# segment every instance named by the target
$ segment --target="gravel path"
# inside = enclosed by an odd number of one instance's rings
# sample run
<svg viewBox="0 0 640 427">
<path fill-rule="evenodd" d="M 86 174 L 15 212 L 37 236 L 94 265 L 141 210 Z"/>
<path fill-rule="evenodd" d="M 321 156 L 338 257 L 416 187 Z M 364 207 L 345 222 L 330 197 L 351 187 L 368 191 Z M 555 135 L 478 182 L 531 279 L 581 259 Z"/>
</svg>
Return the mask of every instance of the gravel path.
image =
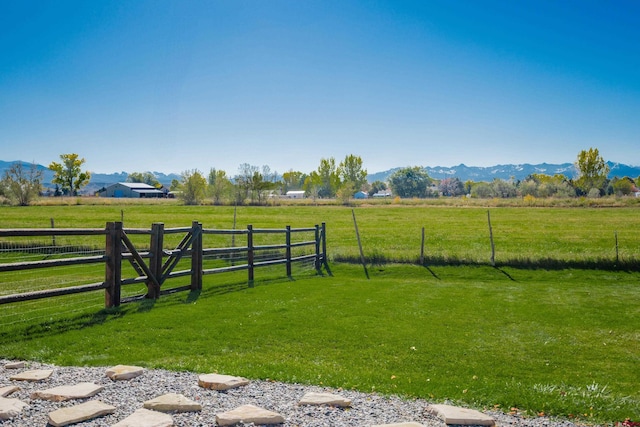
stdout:
<svg viewBox="0 0 640 427">
<path fill-rule="evenodd" d="M 31 362 L 24 370 L 9 370 L 2 367 L 10 361 L 0 359 L 0 386 L 17 385 L 21 389 L 7 397 L 17 398 L 29 404 L 18 417 L 0 423 L 1 427 L 23 427 L 46 426 L 48 413 L 56 409 L 76 405 L 80 401 L 56 402 L 29 399 L 30 394 L 34 391 L 64 385 L 73 385 L 80 382 L 92 382 L 106 387 L 94 398 L 118 408 L 114 414 L 73 425 L 80 427 L 110 426 L 125 418 L 142 406 L 143 402 L 166 393 L 180 393 L 193 400 L 200 402 L 203 408 L 201 412 L 172 414 L 176 426 L 194 427 L 199 426 L 215 426 L 215 413 L 231 410 L 243 404 L 252 404 L 279 413 L 286 418 L 285 427 L 301 426 L 310 427 L 341 427 L 352 426 L 362 427 L 380 424 L 414 421 L 430 427 L 445 427 L 444 423 L 424 410 L 430 402 L 418 399 L 410 400 L 351 391 L 265 381 L 252 381 L 249 385 L 223 392 L 204 389 L 197 385 L 197 374 L 162 370 L 148 370 L 142 375 L 129 381 L 113 381 L 105 376 L 105 368 L 60 367 Z M 353 405 L 350 409 L 310 406 L 301 406 L 296 403 L 309 391 L 334 393 L 351 399 Z M 574 423 L 543 418 L 525 418 L 499 413 L 489 412 L 500 426 L 572 427 Z M 20 371 L 33 369 L 54 369 L 54 374 L 49 379 L 39 383 L 9 380 L 10 376 Z"/>
</svg>

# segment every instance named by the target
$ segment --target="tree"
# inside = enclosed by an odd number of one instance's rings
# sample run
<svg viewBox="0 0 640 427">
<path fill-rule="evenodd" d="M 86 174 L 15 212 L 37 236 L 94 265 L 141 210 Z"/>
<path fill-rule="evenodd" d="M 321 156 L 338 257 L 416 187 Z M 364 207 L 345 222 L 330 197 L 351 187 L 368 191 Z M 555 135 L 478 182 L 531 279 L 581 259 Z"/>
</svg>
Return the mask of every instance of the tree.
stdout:
<svg viewBox="0 0 640 427">
<path fill-rule="evenodd" d="M 413 167 L 406 167 L 398 170 L 389 176 L 389 184 L 395 195 L 405 198 L 410 197 L 427 197 L 429 194 L 429 187 L 431 184 L 432 180 L 424 169 L 418 166 Z"/>
<path fill-rule="evenodd" d="M 576 188 L 583 194 L 588 194 L 591 189 L 595 188 L 603 192 L 609 171 L 609 167 L 599 153 L 598 149 L 591 148 L 588 150 L 582 150 L 578 155 L 575 165 L 577 176 L 575 183 Z"/>
<path fill-rule="evenodd" d="M 183 200 L 186 205 L 195 205 L 200 204 L 205 197 L 206 196 L 207 182 L 201 172 L 196 169 L 190 171 L 186 171 L 181 174 L 182 178 L 180 185 L 180 192 L 179 197 Z"/>
<path fill-rule="evenodd" d="M 237 188 L 236 197 L 236 201 L 241 203 L 249 196 L 252 204 L 256 203 L 261 204 L 266 198 L 268 192 L 276 188 L 276 173 L 271 173 L 269 166 L 263 166 L 261 170 L 256 166 L 245 163 L 240 165 L 239 172 L 235 179 Z"/>
<path fill-rule="evenodd" d="M 157 188 L 163 187 L 162 186 L 154 174 L 150 172 L 142 172 L 144 173 L 136 172 L 132 172 L 127 177 L 126 182 L 135 183 L 144 183 Z"/>
<path fill-rule="evenodd" d="M 282 190 L 283 195 L 290 190 L 300 190 L 303 188 L 307 175 L 302 172 L 298 171 L 289 170 L 288 172 L 283 173 L 281 182 Z"/>
<path fill-rule="evenodd" d="M 620 179 L 616 178 L 613 179 L 610 185 L 611 187 L 611 194 L 615 194 L 617 196 L 623 196 L 630 195 L 634 190 L 635 186 L 633 180 L 627 177 L 625 177 Z"/>
<path fill-rule="evenodd" d="M 494 190 L 491 184 L 484 182 L 475 183 L 471 189 L 471 197 L 478 198 L 490 198 L 495 196 Z"/>
<path fill-rule="evenodd" d="M 238 173 L 234 179 L 236 188 L 236 194 L 235 198 L 237 204 L 243 204 L 247 197 L 251 196 L 251 200 L 253 203 L 255 196 L 253 190 L 253 175 L 259 173 L 259 167 L 244 163 L 239 166 Z"/>
<path fill-rule="evenodd" d="M 323 158 L 320 160 L 320 164 L 317 170 L 317 172 L 321 182 L 321 186 L 318 192 L 319 197 L 324 198 L 330 198 L 335 196 L 338 188 L 340 187 L 340 178 L 336 171 L 335 159 L 332 157 L 327 159 Z"/>
<path fill-rule="evenodd" d="M 531 196 L 538 197 L 538 184 L 534 179 L 528 178 L 519 183 L 518 188 L 520 195 L 524 197 L 527 196 Z"/>
<path fill-rule="evenodd" d="M 337 197 L 343 205 L 348 205 L 350 200 L 356 191 L 353 183 L 348 181 L 343 183 L 336 193 Z"/>
<path fill-rule="evenodd" d="M 312 171 L 309 175 L 305 180 L 303 188 L 307 194 L 311 196 L 314 202 L 319 196 L 320 190 L 322 186 L 322 179 L 317 171 Z"/>
<path fill-rule="evenodd" d="M 342 185 L 350 183 L 353 191 L 361 190 L 367 182 L 367 170 L 362 168 L 363 164 L 361 157 L 350 154 L 346 156 L 344 160 L 339 165 L 336 171 Z"/>
<path fill-rule="evenodd" d="M 266 203 L 268 197 L 270 193 L 278 187 L 277 176 L 278 176 L 277 172 L 271 171 L 269 165 L 263 165 L 260 173 L 254 174 L 255 188 L 257 192 L 258 200 L 258 204 Z"/>
<path fill-rule="evenodd" d="M 381 191 L 387 190 L 387 184 L 379 180 L 375 180 L 371 185 L 368 193 L 371 198 L 374 194 L 375 194 Z"/>
<path fill-rule="evenodd" d="M 493 192 L 496 197 L 507 198 L 516 197 L 517 193 L 515 184 L 511 181 L 507 181 L 499 178 L 495 178 L 491 184 L 493 188 Z"/>
<path fill-rule="evenodd" d="M 209 173 L 208 180 L 208 184 L 209 192 L 213 200 L 213 203 L 217 205 L 221 204 L 224 196 L 230 193 L 232 185 L 224 170 L 216 170 L 215 168 L 211 168 Z"/>
<path fill-rule="evenodd" d="M 27 171 L 23 162 L 15 162 L 10 168 L 6 170 L 3 178 L 1 184 L 7 197 L 13 202 L 21 206 L 28 206 L 34 199 L 38 197 L 42 188 L 41 182 L 43 175 L 42 171 L 38 170 L 36 164 L 31 164 Z"/>
<path fill-rule="evenodd" d="M 460 179 L 456 177 L 446 178 L 441 180 L 438 186 L 440 192 L 445 196 L 450 196 L 454 197 L 464 194 L 464 185 Z"/>
<path fill-rule="evenodd" d="M 529 194 L 539 197 L 559 197 L 564 198 L 571 197 L 575 197 L 576 191 L 565 176 L 561 174 L 550 175 L 542 174 L 531 174 L 524 179 L 524 181 L 519 184 L 520 191 L 522 196 Z M 535 193 L 530 192 L 535 188 Z"/>
<path fill-rule="evenodd" d="M 59 155 L 62 161 L 61 163 L 53 162 L 52 161 L 48 168 L 54 172 L 54 177 L 51 183 L 59 184 L 64 195 L 77 195 L 78 191 L 84 186 L 89 183 L 91 175 L 89 171 L 82 171 L 81 166 L 85 163 L 85 158 L 79 158 L 78 154 L 72 153 L 70 154 L 65 154 Z"/>
</svg>

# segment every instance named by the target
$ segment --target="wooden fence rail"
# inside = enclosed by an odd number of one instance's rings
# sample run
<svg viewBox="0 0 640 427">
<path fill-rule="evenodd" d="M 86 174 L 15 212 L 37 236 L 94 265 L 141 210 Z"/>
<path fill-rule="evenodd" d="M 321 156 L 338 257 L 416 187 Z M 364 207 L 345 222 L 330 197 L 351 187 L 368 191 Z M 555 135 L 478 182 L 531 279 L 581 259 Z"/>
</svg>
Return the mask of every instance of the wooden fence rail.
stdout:
<svg viewBox="0 0 640 427">
<path fill-rule="evenodd" d="M 0 273 L 75 265 L 104 263 L 105 267 L 104 282 L 94 283 L 6 295 L 0 295 L 0 305 L 105 289 L 105 307 L 117 307 L 123 302 L 121 290 L 122 286 L 138 283 L 145 283 L 147 288 L 146 298 L 158 299 L 162 293 L 162 287 L 168 279 L 190 276 L 190 284 L 169 290 L 173 292 L 184 290 L 201 290 L 203 275 L 247 270 L 249 287 L 254 285 L 255 268 L 285 264 L 287 277 L 291 277 L 293 262 L 313 261 L 315 270 L 320 273 L 323 266 L 329 271 L 326 254 L 326 224 L 305 228 L 261 229 L 249 225 L 245 230 L 227 230 L 203 229 L 202 224 L 194 220 L 191 227 L 167 228 L 161 223 L 154 223 L 150 229 L 124 229 L 122 222 L 107 222 L 105 229 L 24 229 L 0 230 L 0 238 L 48 236 L 53 239 L 57 236 L 105 236 L 104 253 L 100 255 L 67 257 L 56 259 L 0 263 Z M 246 235 L 246 246 L 205 248 L 203 244 L 203 235 Z M 259 245 L 254 244 L 256 235 L 262 234 L 284 234 L 284 242 Z M 174 249 L 164 249 L 164 237 L 168 235 L 185 233 L 182 239 Z M 149 250 L 139 250 L 128 236 L 149 235 Z M 212 268 L 204 268 L 204 259 L 228 257 L 228 265 Z M 122 278 L 122 262 L 128 262 L 136 273 L 136 277 Z M 307 247 L 314 248 L 309 253 L 293 256 L 292 249 Z M 176 267 L 185 258 L 191 259 L 189 269 L 176 271 Z M 313 235 L 313 239 L 293 241 L 292 236 L 296 234 Z M 271 259 L 260 260 L 255 256 L 261 253 L 272 253 Z M 245 253 L 247 262 L 237 263 Z"/>
</svg>

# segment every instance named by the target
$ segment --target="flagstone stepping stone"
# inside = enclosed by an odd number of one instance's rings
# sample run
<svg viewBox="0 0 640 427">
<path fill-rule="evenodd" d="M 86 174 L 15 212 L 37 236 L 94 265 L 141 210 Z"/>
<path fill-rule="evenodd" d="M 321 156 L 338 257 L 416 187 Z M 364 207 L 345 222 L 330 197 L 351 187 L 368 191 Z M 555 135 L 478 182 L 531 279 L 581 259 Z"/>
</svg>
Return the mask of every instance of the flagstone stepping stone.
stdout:
<svg viewBox="0 0 640 427">
<path fill-rule="evenodd" d="M 144 402 L 143 406 L 147 409 L 163 412 L 175 411 L 178 412 L 194 412 L 203 410 L 201 404 L 189 399 L 185 395 L 173 393 L 169 393 Z"/>
<path fill-rule="evenodd" d="M 20 390 L 20 388 L 16 386 L 3 386 L 5 387 L 0 387 L 0 397 L 5 397 L 19 390 Z"/>
<path fill-rule="evenodd" d="M 209 389 L 215 390 L 222 391 L 243 386 L 249 384 L 249 380 L 241 377 L 237 377 L 228 375 L 216 374 L 203 374 L 198 377 L 198 385 L 204 388 Z"/>
<path fill-rule="evenodd" d="M 299 402 L 299 405 L 326 405 L 340 407 L 347 407 L 351 406 L 351 400 L 338 395 L 327 393 L 307 392 L 302 398 Z"/>
<path fill-rule="evenodd" d="M 0 397 L 0 420 L 7 420 L 16 416 L 19 415 L 24 407 L 28 406 L 28 404 L 17 399 Z"/>
<path fill-rule="evenodd" d="M 113 427 L 170 427 L 174 426 L 173 418 L 168 414 L 147 409 L 141 408 L 136 411 L 128 417 L 112 426 Z"/>
<path fill-rule="evenodd" d="M 86 383 L 81 383 L 71 386 L 66 385 L 52 388 L 45 390 L 41 390 L 33 392 L 30 397 L 32 399 L 38 399 L 58 402 L 76 399 L 88 398 L 93 396 L 105 388 L 94 383 L 84 382 Z"/>
<path fill-rule="evenodd" d="M 115 407 L 104 403 L 98 400 L 93 400 L 69 407 L 61 408 L 49 413 L 48 418 L 49 424 L 56 427 L 60 427 L 96 418 L 102 416 L 114 413 L 116 409 Z"/>
<path fill-rule="evenodd" d="M 106 372 L 106 376 L 113 380 L 128 380 L 139 376 L 144 373 L 145 369 L 141 367 L 136 366 L 120 365 L 115 366 L 107 369 Z"/>
<path fill-rule="evenodd" d="M 26 371 L 11 376 L 9 380 L 22 381 L 41 381 L 49 378 L 53 374 L 53 370 L 47 370 L 34 370 Z"/>
<path fill-rule="evenodd" d="M 216 421 L 219 426 L 230 426 L 242 423 L 252 423 L 259 425 L 281 424 L 285 422 L 283 415 L 252 405 L 248 404 L 226 412 L 216 414 Z"/>
<path fill-rule="evenodd" d="M 427 411 L 441 418 L 446 424 L 463 425 L 472 425 L 495 426 L 495 420 L 491 417 L 481 412 L 472 409 L 442 404 L 434 404 L 427 407 Z"/>
<path fill-rule="evenodd" d="M 375 425 L 370 426 L 372 427 L 424 427 L 424 425 L 416 422 L 402 422 L 398 423 L 387 424 Z"/>
<path fill-rule="evenodd" d="M 10 362 L 5 364 L 4 367 L 6 369 L 21 369 L 25 367 L 26 365 L 27 364 L 23 361 L 16 361 L 14 362 Z"/>
</svg>

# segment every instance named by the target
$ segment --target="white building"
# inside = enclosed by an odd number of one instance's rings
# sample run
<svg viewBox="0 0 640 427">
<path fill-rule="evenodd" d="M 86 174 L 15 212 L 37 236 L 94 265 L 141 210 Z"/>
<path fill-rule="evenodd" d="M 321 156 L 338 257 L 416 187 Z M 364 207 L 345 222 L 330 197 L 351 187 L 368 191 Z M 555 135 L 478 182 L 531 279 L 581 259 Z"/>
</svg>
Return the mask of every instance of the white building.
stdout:
<svg viewBox="0 0 640 427">
<path fill-rule="evenodd" d="M 305 195 L 305 191 L 301 190 L 291 190 L 286 192 L 286 197 L 292 199 L 303 199 Z"/>
</svg>

